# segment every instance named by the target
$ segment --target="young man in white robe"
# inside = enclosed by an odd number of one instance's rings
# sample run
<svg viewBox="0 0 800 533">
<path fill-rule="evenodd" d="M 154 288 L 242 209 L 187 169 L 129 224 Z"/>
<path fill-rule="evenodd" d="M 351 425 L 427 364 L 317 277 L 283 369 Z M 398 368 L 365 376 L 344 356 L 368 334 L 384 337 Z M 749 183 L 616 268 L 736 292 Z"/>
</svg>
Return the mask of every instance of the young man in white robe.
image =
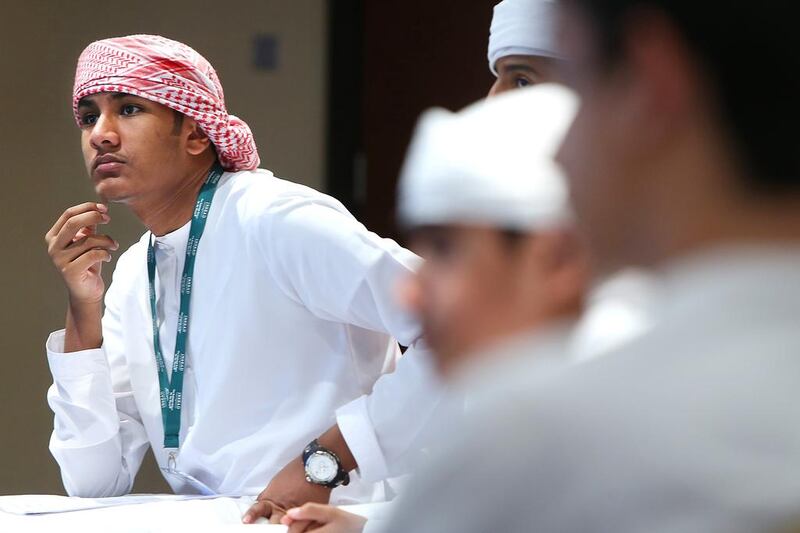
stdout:
<svg viewBox="0 0 800 533">
<path fill-rule="evenodd" d="M 66 209 L 46 235 L 49 254 L 68 291 L 66 327 L 48 338 L 47 353 L 54 382 L 47 396 L 56 418 L 49 448 L 59 465 L 67 493 L 78 496 L 113 496 L 129 493 L 148 447 L 175 492 L 255 495 L 281 472 L 284 481 L 275 497 L 293 502 L 290 487 L 302 492 L 306 501 L 369 501 L 376 497 L 372 483 L 407 470 L 405 456 L 439 397 L 433 373 L 419 342 L 422 333 L 418 322 L 395 302 L 392 288 L 420 264 L 418 256 L 366 230 L 337 200 L 259 169 L 258 152 L 250 130 L 241 119 L 228 114 L 221 85 L 212 65 L 190 47 L 159 36 L 136 35 L 93 42 L 79 58 L 72 103 L 87 171 L 100 199 Z M 126 205 L 148 231 L 119 258 L 107 293 L 100 268 L 120 245 L 100 230 L 111 221 L 108 202 Z M 393 372 L 400 352 L 393 337 L 410 347 Z M 267 498 L 265 504 L 278 515 L 283 505 Z M 313 462 L 303 451 L 313 447 Z"/>
</svg>

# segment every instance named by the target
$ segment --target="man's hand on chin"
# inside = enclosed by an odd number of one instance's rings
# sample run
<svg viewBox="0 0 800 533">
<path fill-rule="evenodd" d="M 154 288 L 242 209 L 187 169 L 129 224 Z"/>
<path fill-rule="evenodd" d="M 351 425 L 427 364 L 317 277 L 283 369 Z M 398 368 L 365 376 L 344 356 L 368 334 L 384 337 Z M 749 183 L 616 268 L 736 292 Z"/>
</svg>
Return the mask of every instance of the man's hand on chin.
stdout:
<svg viewBox="0 0 800 533">
<path fill-rule="evenodd" d="M 299 507 L 308 502 L 328 504 L 332 489 L 306 481 L 304 465 L 300 458 L 296 458 L 287 465 L 274 477 L 265 490 L 260 493 L 257 500 L 245 514 L 242 522 L 246 524 L 254 523 L 259 517 L 268 518 L 271 524 L 280 524 L 283 517 L 288 509 Z"/>
</svg>

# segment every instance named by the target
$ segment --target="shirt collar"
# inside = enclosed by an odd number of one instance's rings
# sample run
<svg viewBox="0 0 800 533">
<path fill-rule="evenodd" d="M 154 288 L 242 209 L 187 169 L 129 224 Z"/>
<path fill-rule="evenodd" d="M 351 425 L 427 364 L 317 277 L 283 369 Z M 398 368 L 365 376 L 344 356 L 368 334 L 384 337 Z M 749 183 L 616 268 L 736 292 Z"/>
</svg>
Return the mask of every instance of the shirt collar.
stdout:
<svg viewBox="0 0 800 533">
<path fill-rule="evenodd" d="M 764 243 L 720 246 L 673 261 L 660 272 L 663 283 L 659 294 L 663 301 L 658 305 L 662 313 L 673 315 L 706 306 L 719 306 L 727 301 L 748 301 L 757 302 L 777 299 L 794 299 L 800 302 L 800 244 L 791 243 Z"/>
<path fill-rule="evenodd" d="M 191 220 L 179 228 L 162 236 L 156 236 L 154 239 L 154 246 L 165 249 L 180 249 L 181 247 L 186 245 L 190 230 Z"/>
</svg>

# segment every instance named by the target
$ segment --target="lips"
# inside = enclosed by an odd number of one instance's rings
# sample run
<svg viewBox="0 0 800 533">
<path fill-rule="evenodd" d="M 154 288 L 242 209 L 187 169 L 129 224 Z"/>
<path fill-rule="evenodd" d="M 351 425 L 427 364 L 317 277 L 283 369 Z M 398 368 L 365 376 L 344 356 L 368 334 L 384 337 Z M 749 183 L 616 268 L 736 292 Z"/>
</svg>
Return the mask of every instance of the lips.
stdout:
<svg viewBox="0 0 800 533">
<path fill-rule="evenodd" d="M 113 155 L 106 154 L 101 156 L 96 157 L 93 163 L 93 169 L 95 173 L 101 176 L 106 177 L 117 175 L 121 169 L 122 165 L 126 163 L 123 159 Z"/>
<path fill-rule="evenodd" d="M 100 165 L 112 163 L 124 163 L 124 160 L 116 156 L 109 154 L 105 154 L 95 158 L 93 164 L 93 168 L 98 168 Z"/>
</svg>

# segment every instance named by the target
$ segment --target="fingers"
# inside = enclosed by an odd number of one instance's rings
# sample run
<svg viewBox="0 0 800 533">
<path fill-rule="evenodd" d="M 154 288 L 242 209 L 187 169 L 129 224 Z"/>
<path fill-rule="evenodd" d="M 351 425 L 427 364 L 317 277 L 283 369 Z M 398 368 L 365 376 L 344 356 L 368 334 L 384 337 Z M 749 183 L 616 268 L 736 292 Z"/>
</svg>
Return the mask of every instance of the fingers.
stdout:
<svg viewBox="0 0 800 533">
<path fill-rule="evenodd" d="M 91 235 L 69 245 L 59 258 L 60 261 L 71 262 L 89 250 L 94 249 L 102 249 L 110 252 L 119 249 L 119 244 L 107 235 Z"/>
<path fill-rule="evenodd" d="M 319 524 L 309 521 L 295 521 L 285 525 L 288 525 L 287 533 L 303 533 L 319 527 Z"/>
<path fill-rule="evenodd" d="M 306 503 L 303 506 L 291 509 L 286 512 L 286 516 L 291 520 L 316 521 L 322 523 L 330 522 L 335 516 L 337 510 L 334 506 L 315 503 Z"/>
<path fill-rule="evenodd" d="M 65 266 L 90 250 L 98 249 L 99 250 L 104 250 L 108 252 L 113 252 L 119 249 L 119 243 L 107 235 L 91 235 L 76 241 L 68 246 L 65 250 L 53 253 L 53 261 L 58 265 Z"/>
<path fill-rule="evenodd" d="M 87 202 L 82 204 L 68 208 L 60 217 L 48 232 L 47 231 L 46 237 L 55 237 L 59 232 L 67 221 L 74 216 L 91 211 L 97 211 L 107 214 L 108 208 L 103 204 Z"/>
<path fill-rule="evenodd" d="M 49 257 L 54 265 L 61 274 L 69 292 L 71 305 L 87 303 L 94 304 L 101 300 L 105 289 L 101 274 L 102 263 L 111 261 L 111 252 L 118 249 L 119 245 L 110 236 L 96 234 L 96 225 L 110 222 L 107 206 L 98 203 L 88 202 L 68 208 L 45 235 Z"/>
<path fill-rule="evenodd" d="M 313 506 L 314 508 L 329 507 L 317 504 L 307 503 L 301 507 L 288 510 L 281 520 L 281 524 L 288 526 L 287 533 L 302 533 L 308 531 L 315 530 L 328 522 L 329 516 L 327 520 L 321 518 L 317 520 L 309 518 L 305 515 L 323 516 L 328 514 L 323 512 L 308 509 Z"/>
<path fill-rule="evenodd" d="M 67 277 L 69 277 L 74 274 L 86 271 L 98 263 L 107 262 L 111 262 L 111 255 L 108 251 L 101 249 L 93 249 L 85 253 L 73 261 L 69 263 L 61 269 L 63 274 Z"/>
<path fill-rule="evenodd" d="M 272 505 L 267 500 L 262 500 L 254 503 L 243 516 L 242 522 L 246 524 L 254 523 L 258 518 L 270 518 L 272 511 Z"/>
<path fill-rule="evenodd" d="M 286 510 L 279 505 L 268 500 L 262 500 L 254 503 L 242 518 L 242 522 L 246 524 L 254 523 L 258 519 L 263 517 L 269 519 L 269 524 L 280 524 L 282 518 L 286 515 Z"/>
<path fill-rule="evenodd" d="M 73 243 L 77 241 L 95 233 L 96 231 L 96 226 L 87 227 L 80 229 L 73 239 Z"/>
<path fill-rule="evenodd" d="M 107 224 L 110 220 L 110 215 L 94 210 L 75 215 L 69 218 L 61 227 L 55 237 L 49 240 L 51 254 L 56 251 L 61 250 L 70 244 L 82 229 L 91 227 L 100 224 Z"/>
<path fill-rule="evenodd" d="M 352 514 L 330 505 L 314 503 L 307 503 L 300 507 L 291 509 L 287 511 L 282 523 L 290 527 L 288 533 L 294 533 L 308 531 L 314 531 L 318 533 L 359 533 L 363 531 L 367 519 L 358 515 Z"/>
<path fill-rule="evenodd" d="M 271 524 L 281 524 L 282 518 L 286 515 L 286 511 L 278 506 L 273 504 L 272 512 L 268 522 Z"/>
</svg>

